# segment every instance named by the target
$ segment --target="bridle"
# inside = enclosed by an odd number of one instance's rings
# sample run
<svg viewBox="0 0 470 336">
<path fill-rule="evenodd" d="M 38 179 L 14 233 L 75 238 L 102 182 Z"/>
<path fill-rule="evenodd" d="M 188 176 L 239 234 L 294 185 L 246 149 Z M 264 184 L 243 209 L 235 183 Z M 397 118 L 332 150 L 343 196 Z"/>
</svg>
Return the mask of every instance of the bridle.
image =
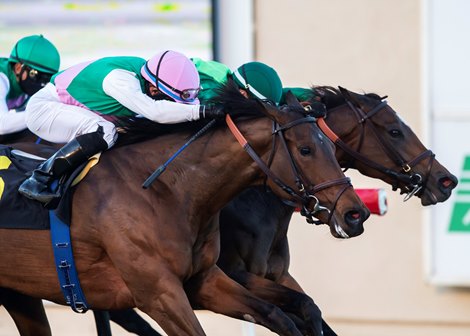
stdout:
<svg viewBox="0 0 470 336">
<path fill-rule="evenodd" d="M 382 101 L 370 110 L 366 112 L 361 108 L 352 103 L 348 98 L 343 95 L 347 105 L 354 113 L 358 120 L 358 124 L 361 128 L 361 135 L 357 150 L 353 149 L 338 137 L 328 126 L 323 118 L 320 118 L 317 123 L 321 130 L 340 148 L 345 152 L 350 155 L 352 159 L 348 167 L 353 165 L 354 161 L 357 160 L 366 165 L 390 177 L 394 180 L 392 187 L 394 191 L 398 189 L 400 182 L 404 184 L 404 191 L 402 188 L 402 193 L 406 193 L 404 200 L 405 202 L 425 188 L 430 175 L 435 155 L 431 150 L 426 150 L 421 153 L 410 161 L 405 160 L 403 157 L 388 140 L 381 136 L 377 128 L 372 119 L 376 114 L 386 108 L 389 104 L 385 101 Z M 365 138 L 365 128 L 366 124 L 371 129 L 387 155 L 396 165 L 400 167 L 400 171 L 395 171 L 369 159 L 360 152 Z M 424 179 L 421 174 L 414 172 L 413 169 L 417 164 L 429 156 L 427 171 Z"/>
<path fill-rule="evenodd" d="M 348 187 L 352 187 L 349 177 L 345 177 L 325 182 L 315 185 L 306 179 L 295 162 L 285 140 L 284 132 L 300 124 L 317 122 L 316 118 L 309 116 L 303 117 L 283 125 L 279 124 L 273 120 L 273 129 L 272 136 L 273 136 L 271 153 L 267 164 L 259 157 L 241 133 L 229 115 L 227 113 L 226 122 L 230 130 L 243 148 L 266 175 L 270 179 L 285 192 L 297 201 L 301 206 L 301 215 L 310 223 L 320 224 L 323 223 L 314 218 L 315 214 L 325 210 L 329 213 L 327 224 L 331 219 L 336 205 L 340 197 Z M 269 168 L 275 154 L 275 145 L 276 137 L 279 138 L 283 148 L 287 154 L 288 158 L 295 181 L 297 190 L 295 190 L 285 183 Z M 333 205 L 332 209 L 321 205 L 315 194 L 324 189 L 334 186 L 344 184 L 344 187 L 338 193 Z M 308 208 L 312 201 L 314 202 L 313 208 Z M 298 204 L 291 202 L 291 206 L 297 206 Z"/>
</svg>

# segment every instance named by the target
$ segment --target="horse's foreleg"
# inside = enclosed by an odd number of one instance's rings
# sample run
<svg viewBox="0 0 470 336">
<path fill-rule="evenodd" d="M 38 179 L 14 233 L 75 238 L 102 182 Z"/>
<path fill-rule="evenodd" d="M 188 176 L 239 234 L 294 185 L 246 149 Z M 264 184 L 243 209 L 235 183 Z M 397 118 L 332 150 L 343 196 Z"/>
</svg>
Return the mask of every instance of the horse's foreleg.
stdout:
<svg viewBox="0 0 470 336">
<path fill-rule="evenodd" d="M 112 334 L 110 324 L 110 316 L 108 311 L 98 310 L 93 310 L 93 314 L 94 316 L 97 333 L 98 336 L 112 336 Z"/>
<path fill-rule="evenodd" d="M 111 253 L 113 262 L 118 265 L 117 269 L 122 276 L 137 308 L 149 315 L 165 332 L 169 336 L 205 336 L 204 331 L 195 314 L 191 306 L 180 279 L 173 272 L 168 270 L 164 265 L 157 265 L 154 258 L 147 259 L 147 256 L 143 253 L 139 253 L 140 259 L 131 263 L 127 260 L 128 256 L 120 251 L 112 251 L 115 253 Z M 119 244 L 114 244 L 113 248 L 118 248 Z"/>
<path fill-rule="evenodd" d="M 122 279 L 126 286 L 125 290 L 121 289 L 124 299 L 113 306 L 108 305 L 101 308 L 123 309 L 129 307 L 129 298 L 136 307 L 151 317 L 164 331 L 169 336 L 205 336 L 205 333 L 193 310 L 188 298 L 184 290 L 181 275 L 188 267 L 191 254 L 182 254 L 178 244 L 175 249 L 180 251 L 174 251 L 169 248 L 162 250 L 169 255 L 159 258 L 149 246 L 157 246 L 160 250 L 163 243 L 159 242 L 143 243 L 147 238 L 151 240 L 151 235 L 143 236 L 137 234 L 137 230 L 132 229 L 136 236 L 132 236 L 131 232 L 125 235 L 121 233 L 108 240 L 105 250 L 117 272 Z M 96 288 L 95 284 L 89 283 L 90 289 Z M 171 259 L 173 255 L 175 260 L 173 264 Z M 143 250 L 141 245 L 145 246 Z"/>
<path fill-rule="evenodd" d="M 34 298 L 17 292 L 2 288 L 0 291 L 0 300 L 12 318 L 21 336 L 51 336 L 51 330 L 44 308 L 43 304 L 41 299 Z"/>
<path fill-rule="evenodd" d="M 284 286 L 293 290 L 301 293 L 305 293 L 304 291 L 294 277 L 287 272 L 279 279 L 276 282 Z M 323 332 L 324 336 L 338 336 L 326 322 L 323 318 L 322 320 L 322 324 Z"/>
<path fill-rule="evenodd" d="M 154 279 L 158 286 L 155 290 L 143 291 L 141 285 L 137 285 L 138 291 L 133 292 L 137 307 L 154 319 L 167 334 L 169 336 L 206 336 L 197 318 L 181 285 L 175 282 L 161 279 Z M 145 287 L 149 289 L 152 287 Z"/>
<path fill-rule="evenodd" d="M 311 298 L 305 294 L 291 289 L 259 276 L 246 272 L 235 272 L 229 276 L 248 289 L 251 293 L 260 298 L 277 306 L 290 316 L 301 331 L 306 335 L 322 335 L 322 322 L 321 311 Z"/>
<path fill-rule="evenodd" d="M 136 334 L 140 336 L 163 336 L 151 327 L 152 326 L 146 321 L 133 309 L 126 309 L 124 310 L 115 310 L 109 311 L 109 315 L 111 320 L 119 325 L 128 331 Z"/>
<path fill-rule="evenodd" d="M 193 305 L 221 314 L 242 320 L 248 321 L 262 325 L 274 332 L 280 335 L 289 336 L 298 336 L 302 335 L 293 322 L 281 309 L 254 296 L 245 288 L 231 279 L 215 265 L 211 269 L 192 278 L 185 286 L 187 292 Z"/>
</svg>

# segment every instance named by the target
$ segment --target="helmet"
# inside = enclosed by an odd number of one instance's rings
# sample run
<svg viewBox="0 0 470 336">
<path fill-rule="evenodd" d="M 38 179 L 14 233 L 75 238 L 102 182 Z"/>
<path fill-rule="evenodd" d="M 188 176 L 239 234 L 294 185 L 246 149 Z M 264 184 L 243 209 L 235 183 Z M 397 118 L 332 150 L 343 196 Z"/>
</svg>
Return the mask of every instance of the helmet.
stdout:
<svg viewBox="0 0 470 336">
<path fill-rule="evenodd" d="M 41 72 L 53 74 L 57 73 L 60 67 L 60 56 L 55 46 L 48 40 L 41 35 L 32 35 L 20 39 L 15 45 L 12 50 L 9 58 L 9 62 L 20 62 L 28 66 Z"/>
<path fill-rule="evenodd" d="M 200 88 L 200 80 L 198 72 L 192 61 L 184 55 L 178 52 L 168 50 L 157 54 L 148 60 L 141 68 L 141 75 L 149 82 L 159 89 L 163 93 L 177 102 L 188 104 L 200 104 L 197 98 Z"/>
<path fill-rule="evenodd" d="M 252 95 L 262 100 L 270 101 L 278 105 L 282 95 L 282 83 L 277 73 L 274 69 L 263 63 L 259 62 L 250 62 L 242 65 L 233 73 L 233 77 L 238 86 L 247 90 Z"/>
</svg>

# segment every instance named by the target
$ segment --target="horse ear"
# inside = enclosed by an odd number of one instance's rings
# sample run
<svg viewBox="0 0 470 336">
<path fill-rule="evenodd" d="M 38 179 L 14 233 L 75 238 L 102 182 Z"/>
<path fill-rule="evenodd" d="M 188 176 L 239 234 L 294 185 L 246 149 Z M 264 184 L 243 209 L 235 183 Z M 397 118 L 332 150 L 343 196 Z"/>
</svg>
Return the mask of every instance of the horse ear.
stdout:
<svg viewBox="0 0 470 336">
<path fill-rule="evenodd" d="M 349 90 L 343 87 L 339 86 L 338 85 L 339 90 L 344 97 L 350 99 L 348 98 L 352 98 L 351 97 Z"/>
<path fill-rule="evenodd" d="M 256 103 L 259 105 L 260 111 L 260 112 L 264 114 L 272 119 L 271 115 L 270 114 L 270 107 L 272 107 L 268 104 L 265 104 L 262 100 L 258 99 L 255 99 Z"/>
<path fill-rule="evenodd" d="M 256 101 L 260 106 L 262 114 L 263 113 L 269 118 L 274 121 L 278 121 L 279 116 L 281 115 L 280 112 L 279 108 L 273 105 L 265 103 L 259 99 L 256 99 Z"/>
<path fill-rule="evenodd" d="M 291 106 L 302 107 L 302 106 L 297 98 L 292 92 L 291 90 L 288 90 L 286 94 L 285 93 L 285 98 L 287 105 Z"/>
<path fill-rule="evenodd" d="M 353 96 L 349 90 L 343 87 L 339 86 L 338 87 L 340 92 L 344 98 L 348 101 L 352 103 L 358 107 L 360 107 L 360 105 L 357 101 Z"/>
</svg>

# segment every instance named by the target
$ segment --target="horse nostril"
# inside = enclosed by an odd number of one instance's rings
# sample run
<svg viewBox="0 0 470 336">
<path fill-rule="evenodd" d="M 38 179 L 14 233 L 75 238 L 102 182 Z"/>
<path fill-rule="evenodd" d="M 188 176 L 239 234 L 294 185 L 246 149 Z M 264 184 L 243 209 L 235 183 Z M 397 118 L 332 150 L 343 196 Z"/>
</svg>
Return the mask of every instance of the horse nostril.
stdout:
<svg viewBox="0 0 470 336">
<path fill-rule="evenodd" d="M 441 178 L 439 181 L 440 186 L 445 190 L 453 188 L 457 185 L 457 179 L 454 177 L 455 178 L 447 177 L 448 176 Z"/>
<path fill-rule="evenodd" d="M 348 211 L 345 216 L 346 223 L 348 223 L 348 225 L 355 225 L 361 222 L 361 214 L 359 211 L 353 210 L 352 211 Z"/>
<path fill-rule="evenodd" d="M 368 213 L 359 209 L 355 209 L 347 212 L 344 216 L 344 221 L 348 227 L 347 232 L 348 236 L 351 237 L 357 236 L 363 233 L 364 231 L 363 222 L 367 219 L 368 215 Z"/>
</svg>

